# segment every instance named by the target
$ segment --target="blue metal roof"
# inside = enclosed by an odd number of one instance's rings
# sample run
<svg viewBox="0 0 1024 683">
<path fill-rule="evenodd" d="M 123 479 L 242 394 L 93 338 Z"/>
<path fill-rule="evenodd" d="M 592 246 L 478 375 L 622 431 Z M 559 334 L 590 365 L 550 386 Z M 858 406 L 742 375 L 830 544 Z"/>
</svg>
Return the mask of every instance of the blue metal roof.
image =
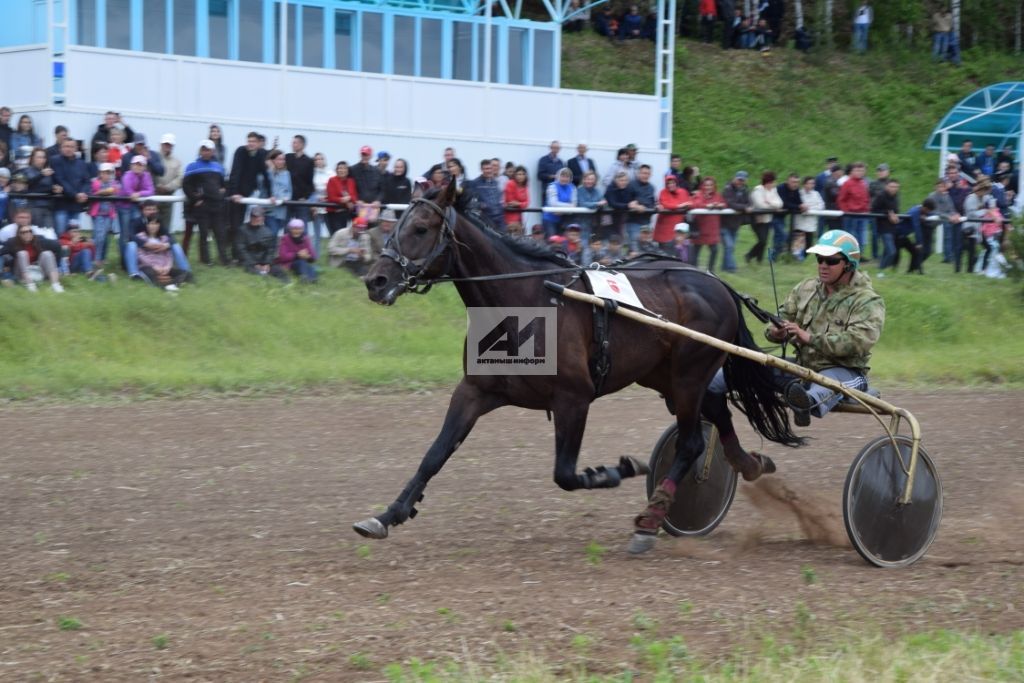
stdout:
<svg viewBox="0 0 1024 683">
<path fill-rule="evenodd" d="M 1004 82 L 988 86 L 977 91 L 965 98 L 949 111 L 932 132 L 926 144 L 926 149 L 941 149 L 943 132 L 948 136 L 947 149 L 959 148 L 964 140 L 970 139 L 980 146 L 992 144 L 1000 148 L 1021 138 L 1024 115 L 1024 82 Z"/>
</svg>

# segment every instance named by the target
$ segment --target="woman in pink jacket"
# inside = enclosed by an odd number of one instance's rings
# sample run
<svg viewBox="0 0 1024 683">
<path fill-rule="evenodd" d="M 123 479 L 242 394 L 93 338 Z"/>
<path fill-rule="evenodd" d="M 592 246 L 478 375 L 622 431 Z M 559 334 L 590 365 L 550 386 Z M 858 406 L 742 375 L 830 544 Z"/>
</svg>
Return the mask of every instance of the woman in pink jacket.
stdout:
<svg viewBox="0 0 1024 683">
<path fill-rule="evenodd" d="M 285 269 L 291 270 L 299 277 L 302 282 L 311 284 L 317 282 L 317 271 L 315 266 L 316 254 L 306 230 L 305 222 L 298 218 L 292 218 L 287 225 L 287 232 L 280 241 L 276 263 Z"/>
<path fill-rule="evenodd" d="M 148 160 L 144 155 L 135 155 L 131 160 L 130 169 L 122 175 L 120 196 L 136 200 L 154 195 L 154 186 L 152 177 L 147 170 Z M 117 213 L 120 226 L 119 245 L 122 262 L 124 262 L 125 246 L 132 239 L 131 230 L 133 219 L 141 217 L 140 204 L 136 202 L 119 202 L 117 206 Z"/>
</svg>

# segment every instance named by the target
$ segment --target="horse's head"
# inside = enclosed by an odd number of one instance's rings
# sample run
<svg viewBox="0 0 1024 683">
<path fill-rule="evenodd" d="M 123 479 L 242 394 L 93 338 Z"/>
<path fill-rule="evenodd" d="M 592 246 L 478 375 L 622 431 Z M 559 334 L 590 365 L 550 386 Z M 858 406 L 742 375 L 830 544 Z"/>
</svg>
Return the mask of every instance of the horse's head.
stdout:
<svg viewBox="0 0 1024 683">
<path fill-rule="evenodd" d="M 450 261 L 456 219 L 455 204 L 458 189 L 454 181 L 435 194 L 429 193 L 425 196 L 415 195 L 387 242 L 377 262 L 373 265 L 364 279 L 371 301 L 391 306 L 399 296 L 407 291 L 418 293 L 427 290 L 431 281 L 445 275 Z"/>
</svg>

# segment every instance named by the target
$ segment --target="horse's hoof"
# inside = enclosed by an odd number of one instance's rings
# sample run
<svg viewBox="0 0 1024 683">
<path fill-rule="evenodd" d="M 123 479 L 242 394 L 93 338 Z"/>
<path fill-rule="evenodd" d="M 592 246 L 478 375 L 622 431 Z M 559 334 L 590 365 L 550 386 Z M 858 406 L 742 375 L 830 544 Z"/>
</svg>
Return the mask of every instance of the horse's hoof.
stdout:
<svg viewBox="0 0 1024 683">
<path fill-rule="evenodd" d="M 377 519 L 373 517 L 353 524 L 353 529 L 359 534 L 364 537 L 376 539 L 384 539 L 388 537 L 388 528 Z"/>
<path fill-rule="evenodd" d="M 635 532 L 632 536 L 627 547 L 627 552 L 631 555 L 639 555 L 647 552 L 654 547 L 656 540 L 656 535 L 654 534 Z"/>
<path fill-rule="evenodd" d="M 646 476 L 650 471 L 649 466 L 644 462 L 632 456 L 621 456 L 618 468 L 622 478 L 626 478 L 638 476 Z"/>
</svg>

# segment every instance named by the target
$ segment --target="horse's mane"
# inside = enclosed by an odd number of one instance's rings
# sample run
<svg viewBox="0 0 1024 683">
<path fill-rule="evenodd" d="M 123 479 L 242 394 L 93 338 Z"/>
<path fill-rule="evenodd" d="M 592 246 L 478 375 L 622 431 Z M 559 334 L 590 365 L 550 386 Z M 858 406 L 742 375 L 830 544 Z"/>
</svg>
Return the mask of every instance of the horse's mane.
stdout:
<svg viewBox="0 0 1024 683">
<path fill-rule="evenodd" d="M 508 251 L 531 260 L 548 262 L 564 267 L 576 267 L 575 263 L 562 252 L 553 250 L 547 245 L 531 239 L 517 238 L 500 232 L 494 229 L 472 205 L 471 194 L 460 192 L 456 201 L 455 208 L 459 215 L 491 240 L 500 251 Z M 431 188 L 424 193 L 423 198 L 434 201 L 441 192 L 443 188 Z"/>
</svg>

